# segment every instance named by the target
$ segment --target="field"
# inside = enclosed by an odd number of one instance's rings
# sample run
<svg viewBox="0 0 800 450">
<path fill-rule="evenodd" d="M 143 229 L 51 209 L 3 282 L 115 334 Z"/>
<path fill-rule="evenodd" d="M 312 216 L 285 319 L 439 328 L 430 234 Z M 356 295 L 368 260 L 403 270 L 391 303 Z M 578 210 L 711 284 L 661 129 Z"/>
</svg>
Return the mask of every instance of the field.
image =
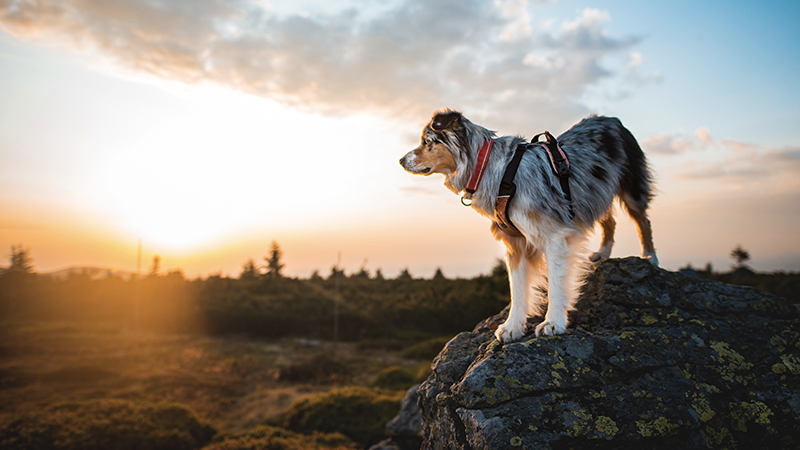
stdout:
<svg viewBox="0 0 800 450">
<path fill-rule="evenodd" d="M 101 325 L 66 323 L 4 323 L 0 332 L 0 412 L 7 426 L 16 419 L 62 404 L 113 399 L 140 404 L 179 404 L 191 410 L 201 422 L 207 423 L 221 435 L 247 431 L 264 424 L 282 426 L 288 410 L 299 402 L 345 386 L 369 387 L 386 370 L 409 374 L 408 381 L 390 390 L 369 390 L 390 399 L 396 413 L 404 388 L 426 375 L 430 360 L 414 359 L 413 351 L 405 358 L 398 342 L 337 343 L 286 338 L 270 342 L 236 338 L 160 334 L 117 329 Z M 371 444 L 357 441 L 360 436 L 349 436 L 358 446 Z M 6 448 L 0 433 L 0 448 Z"/>
</svg>

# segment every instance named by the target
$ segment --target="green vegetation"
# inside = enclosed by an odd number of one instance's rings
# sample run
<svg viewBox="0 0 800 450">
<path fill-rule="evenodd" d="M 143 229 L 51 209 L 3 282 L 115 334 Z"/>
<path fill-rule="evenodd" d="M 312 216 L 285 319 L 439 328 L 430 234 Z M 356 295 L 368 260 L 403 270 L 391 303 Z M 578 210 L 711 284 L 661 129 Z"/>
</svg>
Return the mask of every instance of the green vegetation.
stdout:
<svg viewBox="0 0 800 450">
<path fill-rule="evenodd" d="M 192 411 L 180 405 L 143 403 L 120 400 L 104 399 L 58 404 L 41 411 L 33 411 L 20 415 L 3 414 L 0 418 L 0 448 L 21 450 L 56 449 L 94 450 L 117 449 L 189 450 L 198 448 L 209 442 L 217 432 L 212 426 L 199 420 Z"/>
<path fill-rule="evenodd" d="M 403 355 L 410 359 L 431 360 L 439 354 L 439 353 L 449 341 L 453 337 L 437 337 L 439 338 L 434 338 L 415 344 L 407 348 L 403 353 Z"/>
<path fill-rule="evenodd" d="M 318 394 L 295 403 L 285 414 L 281 422 L 284 427 L 293 431 L 307 433 L 316 431 L 329 433 L 338 432 L 365 446 L 378 442 L 383 438 L 385 424 L 397 414 L 404 392 L 388 391 L 351 386 L 332 390 L 328 392 Z"/>
<path fill-rule="evenodd" d="M 323 433 L 315 432 L 310 435 L 299 434 L 280 428 L 268 426 L 260 426 L 242 432 L 230 433 L 221 436 L 213 443 L 203 448 L 203 450 L 327 450 L 350 450 L 360 448 L 341 433 Z"/>
<path fill-rule="evenodd" d="M 389 390 L 400 390 L 404 391 L 416 384 L 425 380 L 419 378 L 421 367 L 417 366 L 409 367 L 391 366 L 381 371 L 370 384 L 371 387 Z M 430 365 L 426 364 L 427 368 Z"/>
<path fill-rule="evenodd" d="M 386 279 L 379 271 L 372 277 L 365 268 L 347 277 L 335 268 L 328 277 L 290 278 L 283 275 L 280 249 L 275 242 L 263 267 L 249 259 L 238 279 L 214 275 L 204 279 L 187 280 L 179 270 L 163 274 L 156 258 L 149 275 L 138 279 L 84 269 L 58 278 L 36 274 L 29 253 L 21 246 L 13 246 L 10 265 L 0 276 L 0 449 L 144 448 L 207 449 L 362 449 L 383 439 L 384 424 L 396 414 L 405 389 L 430 376 L 430 362 L 453 335 L 500 311 L 508 303 L 508 283 L 504 265 L 499 260 L 489 275 L 466 279 L 446 279 L 440 271 L 431 279 L 416 279 L 406 270 L 394 279 Z M 699 277 L 761 288 L 800 304 L 800 274 L 758 274 L 744 265 L 750 255 L 740 248 L 731 255 L 738 264 L 730 272 L 696 271 Z M 340 291 L 339 343 L 331 343 L 336 283 Z"/>
<path fill-rule="evenodd" d="M 290 365 L 278 371 L 277 375 L 277 379 L 284 382 L 326 384 L 347 381 L 352 377 L 352 370 L 350 366 L 341 359 L 328 354 L 325 354 L 307 361 L 294 362 Z"/>
<path fill-rule="evenodd" d="M 695 269 L 689 264 L 680 271 L 692 270 L 700 279 L 723 282 L 723 283 L 753 287 L 786 299 L 793 304 L 800 304 L 800 273 L 785 272 L 781 271 L 770 273 L 759 273 L 752 270 L 746 263 L 751 259 L 750 253 L 738 244 L 730 253 L 733 264 L 729 272 L 715 272 L 709 262 L 704 269 Z"/>
<path fill-rule="evenodd" d="M 365 388 L 401 366 L 413 384 L 430 371 L 430 361 L 412 361 L 403 356 L 403 348 L 366 348 L 360 343 L 335 343 L 288 338 L 275 341 L 256 341 L 240 338 L 211 338 L 200 335 L 182 335 L 120 330 L 105 323 L 53 322 L 4 322 L 0 328 L 0 449 L 39 449 L 96 448 L 329 449 L 364 448 L 385 438 L 382 425 L 397 413 L 405 385 L 394 391 Z M 324 427 L 314 431 L 315 421 L 326 423 Z M 120 440 L 107 446 L 110 435 Z"/>
<path fill-rule="evenodd" d="M 469 279 L 447 279 L 440 274 L 432 279 L 414 279 L 407 271 L 396 279 L 370 276 L 366 269 L 350 276 L 343 276 L 336 270 L 326 279 L 316 275 L 306 280 L 282 276 L 281 251 L 275 242 L 263 271 L 251 260 L 245 263 L 240 279 L 213 275 L 203 279 L 187 280 L 179 270 L 162 275 L 156 257 L 149 275 L 140 279 L 101 274 L 95 270 L 70 273 L 61 278 L 36 275 L 25 250 L 15 247 L 12 267 L 0 274 L 0 320 L 90 321 L 120 328 L 175 333 L 198 333 L 216 335 L 241 335 L 272 339 L 289 336 L 322 339 L 333 339 L 334 303 L 337 282 L 339 286 L 339 337 L 346 341 L 386 339 L 415 340 L 432 336 L 451 335 L 469 329 L 480 320 L 501 310 L 508 303 L 508 288 L 505 271 Z"/>
</svg>

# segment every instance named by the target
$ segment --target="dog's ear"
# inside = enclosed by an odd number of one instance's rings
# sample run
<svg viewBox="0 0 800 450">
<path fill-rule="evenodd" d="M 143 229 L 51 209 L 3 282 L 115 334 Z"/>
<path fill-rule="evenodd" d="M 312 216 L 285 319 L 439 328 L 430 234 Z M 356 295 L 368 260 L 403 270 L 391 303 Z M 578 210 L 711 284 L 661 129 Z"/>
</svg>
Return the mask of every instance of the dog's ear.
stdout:
<svg viewBox="0 0 800 450">
<path fill-rule="evenodd" d="M 458 121 L 462 116 L 460 112 L 448 110 L 447 111 L 439 112 L 435 114 L 432 120 L 431 124 L 431 128 L 436 131 L 440 131 L 449 128 Z"/>
</svg>

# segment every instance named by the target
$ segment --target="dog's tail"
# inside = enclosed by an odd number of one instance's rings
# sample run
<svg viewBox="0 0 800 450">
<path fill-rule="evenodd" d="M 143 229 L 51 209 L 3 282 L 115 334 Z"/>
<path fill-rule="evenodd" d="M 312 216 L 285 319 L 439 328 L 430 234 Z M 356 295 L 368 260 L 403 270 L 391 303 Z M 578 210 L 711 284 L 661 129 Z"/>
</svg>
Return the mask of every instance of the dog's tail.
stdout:
<svg viewBox="0 0 800 450">
<path fill-rule="evenodd" d="M 620 189 L 621 197 L 628 208 L 632 208 L 639 211 L 645 211 L 654 195 L 652 176 L 644 154 L 641 148 L 632 133 L 626 128 L 620 124 L 620 135 L 622 148 L 626 156 L 625 174 L 622 179 Z"/>
</svg>

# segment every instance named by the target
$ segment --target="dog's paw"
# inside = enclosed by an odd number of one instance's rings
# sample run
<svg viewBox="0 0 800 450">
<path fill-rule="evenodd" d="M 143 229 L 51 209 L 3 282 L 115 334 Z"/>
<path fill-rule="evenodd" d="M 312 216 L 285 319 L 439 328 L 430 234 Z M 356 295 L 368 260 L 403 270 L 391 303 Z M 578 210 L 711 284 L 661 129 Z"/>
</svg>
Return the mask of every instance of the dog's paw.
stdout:
<svg viewBox="0 0 800 450">
<path fill-rule="evenodd" d="M 516 341 L 522 338 L 525 334 L 527 330 L 527 326 L 526 322 L 511 324 L 506 322 L 497 327 L 495 334 L 496 338 L 502 343 L 508 343 Z"/>
<path fill-rule="evenodd" d="M 605 260 L 609 258 L 611 253 L 611 248 L 607 249 L 602 247 L 596 252 L 592 253 L 589 257 L 589 261 L 596 263 Z"/>
<path fill-rule="evenodd" d="M 657 257 L 655 253 L 649 254 L 650 253 L 646 253 L 642 255 L 642 259 L 648 260 L 653 266 L 658 267 L 659 267 L 659 262 Z"/>
<path fill-rule="evenodd" d="M 608 259 L 600 252 L 594 252 L 589 256 L 589 260 L 592 262 L 599 262 L 603 260 Z"/>
<path fill-rule="evenodd" d="M 561 323 L 554 322 L 546 320 L 536 326 L 535 331 L 536 337 L 545 336 L 553 336 L 562 334 L 566 332 L 566 321 L 560 321 Z"/>
</svg>

